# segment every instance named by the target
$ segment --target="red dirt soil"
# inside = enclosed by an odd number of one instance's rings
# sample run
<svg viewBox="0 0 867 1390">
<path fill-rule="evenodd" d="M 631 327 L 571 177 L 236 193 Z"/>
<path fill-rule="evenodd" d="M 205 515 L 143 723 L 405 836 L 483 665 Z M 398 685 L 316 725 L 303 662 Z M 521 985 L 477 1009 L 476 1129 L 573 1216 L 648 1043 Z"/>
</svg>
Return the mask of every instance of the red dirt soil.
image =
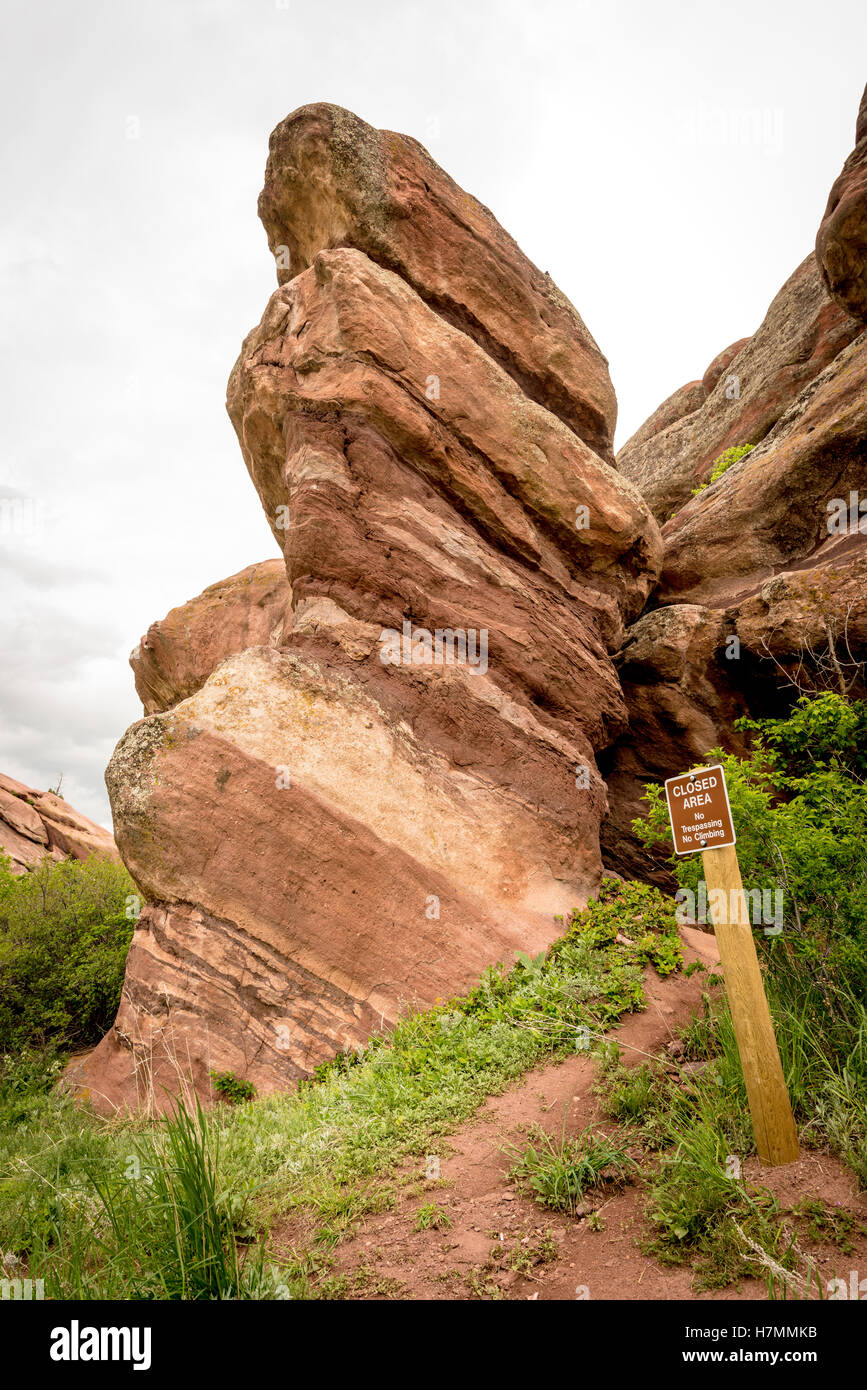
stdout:
<svg viewBox="0 0 867 1390">
<path fill-rule="evenodd" d="M 409 1181 L 394 1210 L 366 1217 L 354 1235 L 337 1247 L 334 1273 L 349 1275 L 349 1297 L 448 1300 L 488 1297 L 511 1299 L 673 1300 L 682 1299 L 766 1300 L 765 1281 L 751 1278 L 719 1292 L 695 1294 L 690 1267 L 664 1268 L 637 1247 L 646 1230 L 642 1186 L 629 1185 L 602 1204 L 603 1230 L 592 1230 L 587 1221 L 551 1212 L 517 1192 L 506 1176 L 511 1161 L 504 1148 L 526 1142 L 526 1126 L 537 1123 L 556 1137 L 575 1134 L 592 1122 L 605 1122 L 593 1090 L 597 1067 L 588 1057 L 577 1056 L 538 1068 L 484 1106 L 441 1144 L 440 1182 L 424 1181 L 425 1163 L 417 1157 L 402 1165 L 395 1176 Z M 707 976 L 700 972 L 687 979 L 682 973 L 663 980 L 648 970 L 646 1011 L 630 1015 L 609 1035 L 619 1043 L 627 1066 L 660 1052 L 698 1010 Z M 796 1164 L 764 1170 L 755 1158 L 744 1163 L 745 1179 L 769 1187 L 784 1208 L 808 1197 L 843 1207 L 864 1223 L 867 1219 L 867 1204 L 852 1173 L 830 1154 L 803 1150 Z M 843 1255 L 835 1245 L 798 1242 L 816 1262 L 824 1288 L 832 1277 L 849 1279 L 851 1269 L 867 1271 L 867 1235 L 852 1235 L 853 1254 Z M 556 1257 L 532 1268 L 526 1276 L 490 1262 L 492 1249 L 501 1246 L 503 1265 L 516 1245 L 531 1250 L 549 1231 L 558 1248 Z M 714 937 L 688 928 L 686 958 L 716 965 Z M 450 1227 L 415 1230 L 418 1206 L 433 1202 L 448 1214 Z M 273 1233 L 272 1249 L 278 1254 L 300 1234 L 291 1225 Z"/>
</svg>

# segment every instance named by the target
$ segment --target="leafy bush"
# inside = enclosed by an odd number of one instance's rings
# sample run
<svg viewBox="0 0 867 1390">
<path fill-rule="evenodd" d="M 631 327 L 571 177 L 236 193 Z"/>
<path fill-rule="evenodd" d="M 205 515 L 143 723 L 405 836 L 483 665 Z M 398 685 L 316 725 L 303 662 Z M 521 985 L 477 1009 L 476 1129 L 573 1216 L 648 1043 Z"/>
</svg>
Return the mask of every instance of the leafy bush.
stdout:
<svg viewBox="0 0 867 1390">
<path fill-rule="evenodd" d="M 737 461 L 748 454 L 754 449 L 755 445 L 751 444 L 732 447 L 722 453 L 714 462 L 708 480 L 693 490 L 693 497 L 713 484 Z"/>
<path fill-rule="evenodd" d="M 252 1082 L 238 1077 L 233 1071 L 223 1072 L 212 1070 L 210 1074 L 213 1086 L 218 1095 L 231 1103 L 235 1104 L 253 1099 L 256 1094 L 256 1089 Z"/>
<path fill-rule="evenodd" d="M 708 756 L 724 766 L 738 839 L 738 853 L 745 889 L 781 890 L 784 904 L 784 927 L 780 936 L 760 939 L 760 948 L 779 988 L 784 988 L 789 998 L 809 1003 L 835 1048 L 850 1052 L 861 1022 L 867 985 L 867 795 L 863 773 L 867 760 L 867 713 L 862 703 L 851 703 L 835 693 L 801 697 L 787 720 L 740 721 L 738 726 L 753 735 L 753 748 L 744 760 L 715 749 Z M 662 787 L 647 787 L 645 797 L 649 808 L 646 820 L 633 823 L 637 834 L 647 845 L 670 845 L 670 830 Z M 696 890 L 704 872 L 700 855 L 670 860 L 680 886 Z"/>
<path fill-rule="evenodd" d="M 97 855 L 83 861 L 44 861 L 34 872 L 17 878 L 9 872 L 9 861 L 0 857 L 0 1050 L 51 1047 L 64 1049 L 94 1045 L 111 1025 L 119 1003 L 126 958 L 135 922 L 128 917 L 129 904 L 135 900 L 135 886 L 123 867 Z"/>
</svg>

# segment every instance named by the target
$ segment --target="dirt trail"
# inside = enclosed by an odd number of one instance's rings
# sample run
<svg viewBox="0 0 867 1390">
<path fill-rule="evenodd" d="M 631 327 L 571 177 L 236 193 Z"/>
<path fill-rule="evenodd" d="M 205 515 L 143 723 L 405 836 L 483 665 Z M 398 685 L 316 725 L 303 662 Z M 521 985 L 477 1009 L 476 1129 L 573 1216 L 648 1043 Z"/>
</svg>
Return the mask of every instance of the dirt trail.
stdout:
<svg viewBox="0 0 867 1390">
<path fill-rule="evenodd" d="M 424 1181 L 425 1163 L 414 1158 L 394 1175 L 420 1179 L 400 1194 L 397 1209 L 366 1218 L 357 1233 L 337 1247 L 335 1272 L 355 1276 L 351 1298 L 466 1299 L 474 1296 L 513 1299 L 766 1299 L 765 1282 L 745 1279 L 739 1287 L 696 1296 L 689 1268 L 666 1269 L 639 1251 L 638 1242 L 645 1229 L 641 1186 L 630 1186 L 613 1196 L 602 1209 L 603 1229 L 592 1230 L 587 1221 L 553 1213 L 516 1192 L 506 1177 L 510 1161 L 503 1147 L 522 1142 L 527 1124 L 537 1123 L 554 1135 L 572 1135 L 600 1117 L 599 1102 L 592 1092 L 597 1068 L 589 1058 L 577 1056 L 536 1069 L 501 1095 L 491 1098 L 474 1117 L 440 1143 L 440 1183 Z M 609 1035 L 620 1043 L 627 1066 L 659 1052 L 698 1009 L 706 977 L 700 972 L 687 979 L 681 973 L 662 982 L 651 969 L 646 986 L 646 1011 L 629 1016 Z M 855 1179 L 838 1160 L 826 1154 L 805 1152 L 799 1162 L 782 1169 L 762 1171 L 761 1180 L 786 1204 L 809 1196 L 844 1205 L 867 1221 L 867 1205 L 858 1197 Z M 867 1237 L 859 1237 L 854 1254 L 843 1256 L 834 1246 L 802 1246 L 817 1259 L 824 1280 L 861 1268 L 867 1275 Z M 558 1249 L 555 1258 L 534 1265 L 526 1275 L 507 1267 L 516 1247 L 532 1261 L 532 1252 L 549 1230 Z M 450 1227 L 415 1230 L 419 1205 L 433 1202 L 448 1214 Z M 703 933 L 690 932 L 686 962 L 699 958 L 714 964 L 715 942 Z M 760 1171 L 757 1162 L 745 1165 L 745 1176 L 754 1180 Z"/>
</svg>

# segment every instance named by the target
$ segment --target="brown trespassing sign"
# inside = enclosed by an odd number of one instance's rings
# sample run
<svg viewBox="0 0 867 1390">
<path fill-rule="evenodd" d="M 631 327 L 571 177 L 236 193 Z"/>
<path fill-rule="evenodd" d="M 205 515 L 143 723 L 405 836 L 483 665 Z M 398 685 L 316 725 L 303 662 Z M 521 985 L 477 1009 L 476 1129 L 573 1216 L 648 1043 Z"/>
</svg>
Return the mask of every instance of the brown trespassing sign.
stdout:
<svg viewBox="0 0 867 1390">
<path fill-rule="evenodd" d="M 665 780 L 665 790 L 674 843 L 675 852 L 680 855 L 716 848 L 735 845 L 736 839 L 723 768 L 717 765 L 696 770 Z"/>
</svg>

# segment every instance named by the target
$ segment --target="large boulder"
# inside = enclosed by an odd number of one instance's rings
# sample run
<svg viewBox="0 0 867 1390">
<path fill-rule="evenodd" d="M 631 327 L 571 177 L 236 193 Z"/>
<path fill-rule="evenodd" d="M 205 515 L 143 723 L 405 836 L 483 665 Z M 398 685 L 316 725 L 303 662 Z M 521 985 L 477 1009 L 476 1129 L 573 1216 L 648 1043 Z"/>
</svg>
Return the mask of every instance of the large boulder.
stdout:
<svg viewBox="0 0 867 1390">
<path fill-rule="evenodd" d="M 292 276 L 275 291 L 231 374 L 227 403 L 248 470 L 283 555 L 291 608 L 278 633 L 269 627 L 282 602 L 279 584 L 256 645 L 231 653 L 250 628 L 247 590 L 217 585 L 222 600 L 195 601 L 163 624 L 158 662 L 149 658 L 146 694 L 163 708 L 132 727 L 115 750 L 107 775 L 119 847 L 148 902 L 133 940 L 118 1023 L 87 1065 L 88 1086 L 106 1102 L 131 1103 L 143 1075 L 156 1090 L 182 1068 L 202 1091 L 211 1069 L 236 1071 L 265 1091 L 286 1085 L 343 1046 L 359 1044 L 406 1008 L 469 986 L 486 964 L 544 946 L 602 880 L 599 828 L 608 804 L 595 756 L 626 729 L 626 709 L 611 654 L 650 596 L 661 566 L 662 535 L 636 488 L 555 411 L 554 361 L 589 400 L 599 363 L 576 330 L 561 354 L 572 314 L 483 210 L 448 211 L 458 193 L 413 142 L 397 140 L 396 164 L 375 165 L 377 195 L 361 177 L 384 139 L 334 107 L 301 112 L 274 136 L 262 212 L 273 238 L 292 235 Z M 531 296 L 537 320 L 506 363 L 496 339 Z M 468 305 L 466 322 L 446 307 Z"/>
<path fill-rule="evenodd" d="M 844 311 L 862 321 L 867 320 L 867 87 L 865 87 L 856 127 L 856 144 L 831 190 L 826 210 L 817 235 L 816 256 L 826 288 Z"/>
<path fill-rule="evenodd" d="M 412 137 L 375 129 L 344 108 L 320 102 L 297 109 L 272 134 L 259 210 L 277 266 L 281 285 L 310 267 L 319 251 L 350 245 L 402 277 L 438 313 L 475 339 L 518 383 L 527 395 L 555 413 L 608 462 L 613 462 L 612 442 L 616 418 L 616 400 L 606 361 L 577 312 L 548 275 L 537 270 L 483 204 L 459 187 Z M 437 372 L 436 361 L 428 360 L 427 372 Z"/>
<path fill-rule="evenodd" d="M 108 831 L 71 807 L 62 797 L 52 792 L 40 791 L 11 777 L 0 774 L 0 853 L 9 856 L 12 873 L 20 875 L 36 867 L 46 858 L 61 860 L 68 858 L 84 859 L 93 854 L 105 856 L 117 862 L 120 858 L 112 836 Z"/>
<path fill-rule="evenodd" d="M 279 645 L 290 610 L 291 596 L 283 559 L 272 559 L 250 566 L 227 579 L 209 586 L 197 597 L 171 610 L 165 618 L 152 624 L 130 657 L 136 689 L 147 715 L 165 710 L 197 691 L 222 661 L 255 645 Z"/>
<path fill-rule="evenodd" d="M 823 561 L 775 575 L 739 605 L 734 615 L 735 630 L 743 649 L 762 661 L 787 686 L 795 690 L 826 688 L 864 698 L 867 663 L 867 529 L 822 547 Z"/>
<path fill-rule="evenodd" d="M 642 440 L 640 431 L 617 454 L 618 469 L 636 484 L 657 518 L 664 522 L 687 502 L 696 488 L 707 481 L 719 456 L 734 447 L 761 442 L 800 393 L 861 331 L 861 325 L 831 298 L 822 281 L 815 257 L 811 255 L 799 266 L 774 299 L 759 330 L 726 363 L 702 406 Z"/>
</svg>

